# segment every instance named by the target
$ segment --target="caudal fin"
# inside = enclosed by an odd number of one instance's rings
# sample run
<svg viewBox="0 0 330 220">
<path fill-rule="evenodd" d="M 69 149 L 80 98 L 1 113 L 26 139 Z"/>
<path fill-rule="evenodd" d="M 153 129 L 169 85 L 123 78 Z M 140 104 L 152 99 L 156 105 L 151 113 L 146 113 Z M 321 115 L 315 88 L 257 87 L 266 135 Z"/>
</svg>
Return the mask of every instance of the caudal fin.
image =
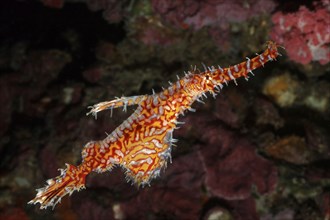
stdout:
<svg viewBox="0 0 330 220">
<path fill-rule="evenodd" d="M 28 202 L 28 204 L 35 204 L 40 203 L 40 209 L 45 209 L 48 207 L 55 207 L 57 203 L 61 202 L 61 198 L 68 194 L 71 195 L 74 191 L 78 191 L 85 188 L 85 178 L 88 173 L 83 171 L 83 169 L 79 166 L 77 167 L 66 163 L 66 170 L 60 169 L 61 173 L 60 175 L 52 179 L 47 180 L 47 184 L 44 188 L 37 189 L 37 194 L 35 198 Z"/>
</svg>

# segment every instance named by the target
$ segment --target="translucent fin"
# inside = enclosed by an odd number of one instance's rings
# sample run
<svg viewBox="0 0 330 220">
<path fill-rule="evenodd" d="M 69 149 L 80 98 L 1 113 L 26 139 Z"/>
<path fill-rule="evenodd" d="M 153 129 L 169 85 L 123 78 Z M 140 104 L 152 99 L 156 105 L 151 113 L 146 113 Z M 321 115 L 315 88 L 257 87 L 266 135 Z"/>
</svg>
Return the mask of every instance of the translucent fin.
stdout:
<svg viewBox="0 0 330 220">
<path fill-rule="evenodd" d="M 52 179 L 47 180 L 47 185 L 43 188 L 37 189 L 37 194 L 35 198 L 28 202 L 28 204 L 35 204 L 40 203 L 40 209 L 45 209 L 48 207 L 55 207 L 61 200 L 67 194 L 71 195 L 74 191 L 78 191 L 85 188 L 85 178 L 87 174 L 80 169 L 80 167 L 76 167 L 70 164 L 66 164 L 67 168 L 64 170 L 60 169 L 61 175 L 56 177 Z"/>
<path fill-rule="evenodd" d="M 138 96 L 124 97 L 118 98 L 114 100 L 110 101 L 101 102 L 92 106 L 87 107 L 92 109 L 85 115 L 93 114 L 96 118 L 97 113 L 104 110 L 116 108 L 123 107 L 123 110 L 126 111 L 127 106 L 133 105 L 137 105 L 138 104 L 145 99 L 146 96 L 145 96 L 141 95 L 143 96 Z"/>
</svg>

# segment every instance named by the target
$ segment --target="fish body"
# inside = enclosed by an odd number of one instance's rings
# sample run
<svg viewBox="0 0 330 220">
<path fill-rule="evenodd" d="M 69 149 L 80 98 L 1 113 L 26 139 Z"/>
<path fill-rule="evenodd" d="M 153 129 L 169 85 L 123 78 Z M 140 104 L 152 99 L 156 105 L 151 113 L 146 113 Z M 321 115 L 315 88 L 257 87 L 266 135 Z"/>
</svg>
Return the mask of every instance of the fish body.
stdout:
<svg viewBox="0 0 330 220">
<path fill-rule="evenodd" d="M 85 179 L 88 174 L 92 172 L 103 172 L 111 170 L 115 166 L 121 166 L 125 171 L 127 179 L 140 186 L 149 185 L 151 180 L 159 176 L 162 169 L 166 167 L 168 161 L 171 161 L 171 154 L 172 146 L 177 140 L 173 138 L 173 131 L 178 125 L 183 123 L 178 121 L 179 116 L 184 114 L 187 111 L 196 111 L 190 107 L 196 101 L 201 102 L 208 92 L 214 96 L 222 89 L 224 85 L 233 80 L 237 86 L 236 79 L 243 77 L 248 80 L 248 73 L 253 74 L 253 70 L 262 66 L 269 61 L 275 60 L 278 55 L 278 46 L 275 42 L 268 41 L 266 50 L 262 54 L 258 54 L 253 58 L 246 58 L 246 61 L 227 68 L 215 67 L 204 67 L 204 72 L 199 72 L 195 69 L 186 73 L 184 77 L 180 78 L 174 83 L 170 83 L 169 87 L 158 93 L 153 92 L 151 95 L 146 95 L 118 98 L 114 100 L 99 103 L 93 106 L 88 114 L 92 114 L 96 117 L 98 112 L 105 110 L 111 110 L 121 107 L 126 110 L 128 106 L 137 105 L 136 109 L 131 115 L 103 140 L 87 142 L 82 151 L 82 160 L 81 164 L 77 166 L 66 164 L 66 169 L 60 169 L 61 175 L 47 181 L 47 185 L 44 188 L 38 189 L 37 196 L 28 203 L 32 204 L 41 203 L 40 208 L 55 207 L 56 204 L 60 202 L 62 197 L 85 188 Z"/>
</svg>

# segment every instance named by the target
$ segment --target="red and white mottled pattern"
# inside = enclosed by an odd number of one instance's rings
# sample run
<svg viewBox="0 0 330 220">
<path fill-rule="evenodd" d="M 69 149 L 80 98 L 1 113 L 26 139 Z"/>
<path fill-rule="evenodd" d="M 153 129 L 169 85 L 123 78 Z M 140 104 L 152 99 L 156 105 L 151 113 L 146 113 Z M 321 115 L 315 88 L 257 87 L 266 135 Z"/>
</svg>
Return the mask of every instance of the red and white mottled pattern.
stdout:
<svg viewBox="0 0 330 220">
<path fill-rule="evenodd" d="M 171 159 L 171 152 L 172 146 L 177 140 L 173 138 L 173 131 L 180 123 L 177 118 L 186 111 L 196 111 L 190 107 L 196 101 L 201 101 L 206 92 L 210 92 L 214 97 L 222 88 L 224 83 L 232 81 L 237 85 L 236 79 L 242 77 L 248 78 L 248 73 L 270 61 L 274 60 L 279 54 L 277 50 L 277 44 L 273 42 L 268 42 L 266 50 L 262 54 L 235 65 L 228 68 L 214 67 L 205 67 L 205 71 L 201 73 L 196 73 L 196 69 L 189 72 L 175 83 L 170 83 L 170 87 L 159 93 L 155 93 L 148 95 L 118 98 L 114 100 L 99 103 L 91 107 L 89 114 L 96 116 L 98 112 L 108 109 L 123 107 L 124 111 L 130 105 L 138 105 L 137 109 L 121 124 L 110 134 L 105 139 L 98 141 L 92 141 L 86 144 L 82 151 L 82 163 L 76 167 L 68 164 L 66 169 L 61 171 L 61 175 L 47 181 L 48 185 L 43 188 L 39 189 L 35 198 L 29 202 L 33 204 L 40 203 L 42 208 L 53 207 L 67 194 L 72 194 L 73 191 L 85 188 L 85 179 L 88 174 L 93 171 L 98 172 L 104 172 L 110 170 L 116 165 L 121 166 L 125 171 L 127 179 L 138 185 L 149 185 L 150 181 L 160 175 L 160 171 L 167 166 L 167 161 Z"/>
</svg>

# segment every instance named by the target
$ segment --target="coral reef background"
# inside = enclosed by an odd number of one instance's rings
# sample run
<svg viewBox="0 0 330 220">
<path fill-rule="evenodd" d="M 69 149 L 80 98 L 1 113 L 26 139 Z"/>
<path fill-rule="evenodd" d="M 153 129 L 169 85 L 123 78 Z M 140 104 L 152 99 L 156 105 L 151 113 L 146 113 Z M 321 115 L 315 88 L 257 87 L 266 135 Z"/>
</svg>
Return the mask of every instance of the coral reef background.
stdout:
<svg viewBox="0 0 330 220">
<path fill-rule="evenodd" d="M 297 219 L 330 219 L 330 0 L 308 1 L 258 0 L 81 0 L 2 0 L 0 7 L 0 219 L 19 220 L 32 219 L 192 219 L 215 220 L 240 219 L 244 220 Z M 34 197 L 36 188 L 43 187 L 45 179 L 59 175 L 58 168 L 63 168 L 66 161 L 75 165 L 79 162 L 82 148 L 87 141 L 102 139 L 130 114 L 116 109 L 112 118 L 108 112 L 100 113 L 97 120 L 85 116 L 87 106 L 123 95 L 150 94 L 152 89 L 158 91 L 167 86 L 167 81 L 174 81 L 193 65 L 201 68 L 201 64 L 228 66 L 238 63 L 264 49 L 266 40 L 273 40 L 286 48 L 279 51 L 284 55 L 277 61 L 269 63 L 255 72 L 248 82 L 243 79 L 238 81 L 238 87 L 231 83 L 223 89 L 216 99 L 209 98 L 204 105 L 197 103 L 193 105 L 197 112 L 188 114 L 180 120 L 186 123 L 173 134 L 179 141 L 173 152 L 173 161 L 162 174 L 160 178 L 151 182 L 151 187 L 137 188 L 127 183 L 121 169 L 117 168 L 107 173 L 90 175 L 87 179 L 87 189 L 66 198 L 53 210 L 40 210 L 37 206 L 27 205 L 28 201 Z"/>
</svg>

